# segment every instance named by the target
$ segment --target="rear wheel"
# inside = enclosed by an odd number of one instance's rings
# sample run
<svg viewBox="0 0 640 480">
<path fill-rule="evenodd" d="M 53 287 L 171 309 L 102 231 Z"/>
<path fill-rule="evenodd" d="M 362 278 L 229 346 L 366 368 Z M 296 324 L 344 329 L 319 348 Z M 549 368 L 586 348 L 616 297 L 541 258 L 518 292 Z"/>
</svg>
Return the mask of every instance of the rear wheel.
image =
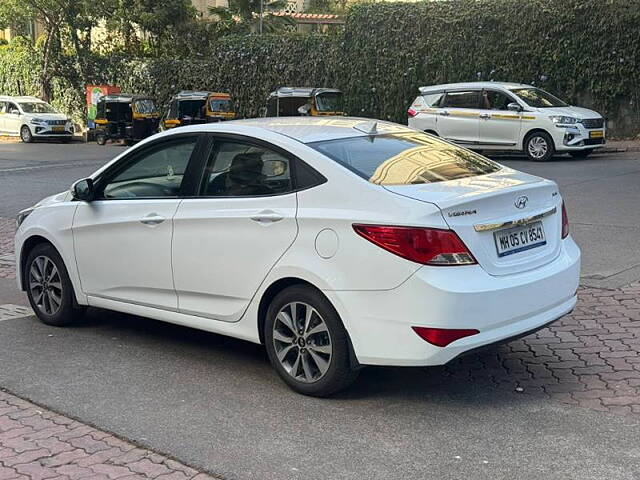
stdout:
<svg viewBox="0 0 640 480">
<path fill-rule="evenodd" d="M 269 359 L 279 375 L 293 390 L 306 395 L 323 397 L 330 395 L 346 388 L 357 378 L 358 371 L 351 367 L 349 341 L 348 336 L 336 311 L 327 299 L 319 291 L 307 286 L 293 286 L 284 290 L 275 297 L 268 309 L 265 324 L 264 338 Z"/>
<path fill-rule="evenodd" d="M 555 151 L 553 141 L 548 133 L 541 131 L 531 133 L 527 136 L 524 142 L 524 149 L 526 154 L 531 161 L 544 162 L 550 160 L 553 156 Z"/>
<path fill-rule="evenodd" d="M 44 243 L 35 246 L 28 256 L 25 266 L 25 281 L 28 297 L 32 308 L 40 320 L 47 325 L 58 326 L 66 326 L 75 321 L 85 310 L 81 307 L 74 307 L 73 296 L 73 287 L 62 259 L 58 252 L 51 244 Z"/>
<path fill-rule="evenodd" d="M 27 125 L 23 125 L 20 131 L 20 135 L 21 139 L 24 143 L 32 143 L 33 141 L 33 136 L 30 129 Z"/>
<path fill-rule="evenodd" d="M 95 136 L 97 144 L 102 146 L 106 144 L 107 138 L 105 134 L 103 133 L 96 133 L 96 136 Z"/>
<path fill-rule="evenodd" d="M 569 152 L 570 155 L 574 158 L 585 158 L 589 156 L 593 151 L 593 149 L 585 149 L 587 150 L 573 151 Z"/>
</svg>

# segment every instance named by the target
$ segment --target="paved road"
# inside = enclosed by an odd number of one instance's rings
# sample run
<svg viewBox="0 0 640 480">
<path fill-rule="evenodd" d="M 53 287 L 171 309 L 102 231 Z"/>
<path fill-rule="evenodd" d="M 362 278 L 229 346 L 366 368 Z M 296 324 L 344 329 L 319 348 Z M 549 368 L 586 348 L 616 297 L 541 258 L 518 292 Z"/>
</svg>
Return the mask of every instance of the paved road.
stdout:
<svg viewBox="0 0 640 480">
<path fill-rule="evenodd" d="M 387 479 L 391 478 L 494 479 L 640 479 L 640 370 L 638 362 L 640 309 L 637 286 L 619 290 L 583 289 L 579 310 L 552 329 L 481 355 L 467 357 L 445 368 L 425 369 L 372 368 L 365 370 L 353 389 L 335 399 L 321 400 L 302 397 L 287 390 L 270 369 L 263 348 L 224 337 L 134 317 L 99 311 L 91 312 L 85 324 L 67 330 L 43 326 L 32 317 L 0 321 L 0 386 L 65 414 L 80 419 L 228 479 Z M 634 155 L 614 155 L 581 161 L 569 160 L 540 165 L 507 158 L 504 163 L 558 180 L 563 187 L 578 240 L 588 244 L 599 230 L 615 224 L 622 240 L 631 242 L 638 216 L 633 204 L 638 192 L 640 164 Z M 103 155 L 121 152 L 121 147 L 23 145 L 9 148 L 0 144 L 0 161 L 0 216 L 7 216 L 47 194 L 60 190 L 101 164 Z M 638 248 L 625 252 L 606 234 L 588 269 L 588 275 L 612 271 L 614 281 L 622 277 L 617 269 L 631 265 Z M 11 279 L 0 279 L 0 304 L 25 302 Z M 629 212 L 609 215 L 609 205 Z M 27 166 L 42 167 L 29 170 L 15 170 Z M 600 265 L 600 255 L 610 257 Z"/>
</svg>

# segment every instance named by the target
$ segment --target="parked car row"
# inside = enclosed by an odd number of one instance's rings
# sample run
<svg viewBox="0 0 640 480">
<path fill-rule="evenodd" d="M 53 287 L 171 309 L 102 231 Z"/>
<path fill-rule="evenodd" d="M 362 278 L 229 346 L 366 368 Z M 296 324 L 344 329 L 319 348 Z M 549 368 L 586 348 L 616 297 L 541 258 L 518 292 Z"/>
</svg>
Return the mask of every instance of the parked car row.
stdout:
<svg viewBox="0 0 640 480">
<path fill-rule="evenodd" d="M 547 161 L 557 152 L 583 158 L 605 143 L 606 134 L 604 117 L 594 111 L 570 105 L 544 90 L 525 84 L 494 82 L 472 82 L 421 87 L 417 96 L 408 110 L 408 126 L 474 150 L 489 151 L 522 151 L 533 161 Z M 234 103 L 229 93 L 202 91 L 182 91 L 174 96 L 165 107 L 162 115 L 152 97 L 132 94 L 103 95 L 98 102 L 93 136 L 100 145 L 110 140 L 122 140 L 129 144 L 145 138 L 160 130 L 166 130 L 182 126 L 236 119 Z M 51 106 L 33 97 L 0 97 L 0 132 L 20 135 L 24 142 L 30 142 L 35 138 L 71 138 L 73 127 L 68 117 L 55 111 Z M 272 117 L 289 116 L 344 116 L 343 93 L 338 89 L 281 87 L 269 94 L 262 116 Z"/>
</svg>

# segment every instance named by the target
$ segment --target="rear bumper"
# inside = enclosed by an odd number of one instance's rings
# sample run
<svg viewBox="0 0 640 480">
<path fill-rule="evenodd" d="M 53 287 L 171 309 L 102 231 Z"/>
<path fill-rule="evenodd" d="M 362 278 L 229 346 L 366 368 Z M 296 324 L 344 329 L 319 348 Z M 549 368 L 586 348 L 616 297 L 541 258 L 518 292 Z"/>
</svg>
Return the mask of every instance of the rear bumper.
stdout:
<svg viewBox="0 0 640 480">
<path fill-rule="evenodd" d="M 564 241 L 560 254 L 555 260 L 534 270 L 506 276 L 490 276 L 480 266 L 456 267 L 423 267 L 398 288 L 386 291 L 333 291 L 325 292 L 339 312 L 350 335 L 357 359 L 361 364 L 378 365 L 417 366 L 442 365 L 469 351 L 534 331 L 569 313 L 576 306 L 580 267 L 580 250 L 570 237 Z M 477 329 L 480 333 L 454 342 L 445 347 L 437 347 L 426 342 L 414 333 L 412 326 Z"/>
</svg>

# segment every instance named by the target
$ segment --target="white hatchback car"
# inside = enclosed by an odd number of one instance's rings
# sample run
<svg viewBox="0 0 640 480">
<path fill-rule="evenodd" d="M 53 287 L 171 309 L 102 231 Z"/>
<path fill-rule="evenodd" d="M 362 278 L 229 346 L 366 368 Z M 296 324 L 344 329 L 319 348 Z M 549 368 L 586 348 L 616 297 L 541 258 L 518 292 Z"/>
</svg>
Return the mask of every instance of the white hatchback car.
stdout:
<svg viewBox="0 0 640 480">
<path fill-rule="evenodd" d="M 20 136 L 23 142 L 29 143 L 38 138 L 56 138 L 67 142 L 72 139 L 74 130 L 71 120 L 65 115 L 56 111 L 51 105 L 35 97 L 24 96 L 20 97 L 0 96 L 0 133 L 16 136 Z"/>
<path fill-rule="evenodd" d="M 126 151 L 91 176 L 75 183 L 70 191 L 49 197 L 19 215 L 15 242 L 19 282 L 40 320 L 51 325 L 68 325 L 88 305 L 175 323 L 265 344 L 270 359 L 280 376 L 295 390 L 310 395 L 328 395 L 352 383 L 360 365 L 426 366 L 443 364 L 471 350 L 538 330 L 574 309 L 580 269 L 580 251 L 570 236 L 563 202 L 556 183 L 516 171 L 440 139 L 397 124 L 353 118 L 281 117 L 182 127 L 155 135 Z"/>
<path fill-rule="evenodd" d="M 555 152 L 566 153 L 578 158 L 586 158 L 594 149 L 605 145 L 605 119 L 595 111 L 569 105 L 547 92 L 529 85 L 493 82 L 474 82 L 420 87 L 420 93 L 408 110 L 408 124 L 412 127 L 444 138 L 466 147 L 481 150 L 524 151 L 531 161 L 546 161 L 551 159 Z"/>
</svg>

